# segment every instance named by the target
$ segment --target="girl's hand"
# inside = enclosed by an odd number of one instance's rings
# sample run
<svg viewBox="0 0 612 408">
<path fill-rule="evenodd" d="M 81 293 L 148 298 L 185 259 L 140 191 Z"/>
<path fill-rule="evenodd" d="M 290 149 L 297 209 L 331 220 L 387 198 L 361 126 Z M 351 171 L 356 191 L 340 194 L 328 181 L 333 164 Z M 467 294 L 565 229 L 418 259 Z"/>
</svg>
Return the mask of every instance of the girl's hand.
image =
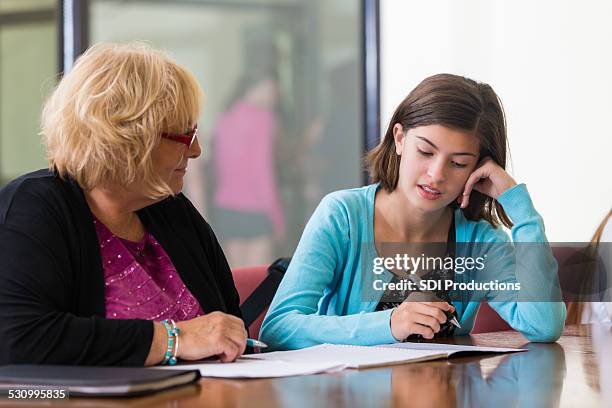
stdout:
<svg viewBox="0 0 612 408">
<path fill-rule="evenodd" d="M 394 338 L 399 341 L 402 341 L 412 334 L 419 334 L 428 339 L 432 339 L 436 333 L 440 330 L 440 325 L 445 323 L 448 319 L 444 312 L 447 311 L 453 312 L 455 310 L 453 306 L 446 302 L 421 302 L 405 301 L 394 309 L 391 315 L 391 331 Z"/>
<path fill-rule="evenodd" d="M 496 199 L 503 193 L 517 184 L 515 180 L 500 166 L 487 156 L 481 161 L 479 165 L 470 176 L 467 181 L 462 195 L 458 197 L 457 201 L 461 204 L 461 208 L 466 208 L 469 203 L 469 197 L 473 189 L 490 197 Z"/>
</svg>

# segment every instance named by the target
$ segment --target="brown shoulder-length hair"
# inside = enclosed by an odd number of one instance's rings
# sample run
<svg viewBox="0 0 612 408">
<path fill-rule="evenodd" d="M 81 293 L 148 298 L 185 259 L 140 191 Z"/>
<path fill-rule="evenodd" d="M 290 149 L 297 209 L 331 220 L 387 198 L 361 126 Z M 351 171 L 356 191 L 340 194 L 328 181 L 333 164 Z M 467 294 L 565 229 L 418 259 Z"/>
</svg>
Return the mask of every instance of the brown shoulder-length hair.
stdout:
<svg viewBox="0 0 612 408">
<path fill-rule="evenodd" d="M 398 185 L 401 156 L 396 155 L 393 131 L 394 125 L 400 123 L 405 131 L 416 127 L 432 125 L 440 125 L 454 129 L 472 132 L 478 137 L 480 149 L 480 158 L 488 157 L 505 169 L 508 146 L 505 115 L 500 99 L 488 84 L 480 83 L 465 77 L 449 74 L 438 74 L 424 79 L 400 104 L 395 111 L 380 144 L 367 153 L 365 162 L 373 182 L 378 182 L 388 192 L 393 192 Z M 462 210 L 467 219 L 476 221 L 484 218 L 495 228 L 501 223 L 510 229 L 512 223 L 499 203 L 492 198 L 473 190 L 467 207 Z"/>
</svg>

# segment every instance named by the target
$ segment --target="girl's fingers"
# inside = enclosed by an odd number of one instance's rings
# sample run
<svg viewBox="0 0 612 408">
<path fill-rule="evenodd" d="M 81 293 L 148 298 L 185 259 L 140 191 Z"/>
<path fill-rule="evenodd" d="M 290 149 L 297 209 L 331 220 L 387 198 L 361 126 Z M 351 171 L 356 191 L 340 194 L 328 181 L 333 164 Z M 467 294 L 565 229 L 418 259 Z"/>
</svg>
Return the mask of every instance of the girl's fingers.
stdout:
<svg viewBox="0 0 612 408">
<path fill-rule="evenodd" d="M 429 301 L 425 302 L 419 302 L 419 303 L 433 307 L 444 310 L 454 312 L 455 308 L 453 305 L 447 302 L 436 302 Z"/>
<path fill-rule="evenodd" d="M 479 169 L 473 173 L 471 174 L 466 183 L 462 197 L 461 204 L 461 208 L 466 208 L 469 203 L 469 197 L 472 190 L 474 184 L 479 180 L 480 180 L 481 174 L 480 176 L 481 170 Z"/>
<path fill-rule="evenodd" d="M 435 333 L 439 332 L 440 330 L 440 325 L 444 323 L 445 322 L 441 322 L 436 318 L 428 315 L 422 314 L 417 314 L 414 321 L 419 324 L 430 328 Z"/>
<path fill-rule="evenodd" d="M 466 183 L 463 194 L 461 204 L 461 208 L 466 208 L 469 203 L 469 197 L 476 183 L 483 179 L 489 178 L 489 172 L 488 165 L 486 164 L 476 169 L 471 175 Z"/>
<path fill-rule="evenodd" d="M 419 304 L 417 309 L 418 313 L 422 315 L 431 317 L 432 319 L 436 320 L 440 323 L 444 323 L 448 320 L 445 314 L 440 308 L 423 304 Z M 446 310 L 448 309 L 443 309 Z"/>
<path fill-rule="evenodd" d="M 431 339 L 433 338 L 435 333 L 434 332 L 430 327 L 418 324 L 419 323 L 414 323 L 409 327 L 410 333 L 415 334 L 419 334 L 425 338 L 427 339 Z"/>
</svg>

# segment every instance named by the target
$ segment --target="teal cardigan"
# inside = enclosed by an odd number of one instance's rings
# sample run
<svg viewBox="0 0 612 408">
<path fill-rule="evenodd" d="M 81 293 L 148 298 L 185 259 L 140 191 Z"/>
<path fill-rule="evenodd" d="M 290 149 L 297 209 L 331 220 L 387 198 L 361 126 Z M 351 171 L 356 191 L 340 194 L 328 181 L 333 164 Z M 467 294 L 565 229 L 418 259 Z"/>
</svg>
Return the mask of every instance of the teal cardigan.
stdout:
<svg viewBox="0 0 612 408">
<path fill-rule="evenodd" d="M 389 282 L 393 276 L 387 270 L 380 277 L 363 271 L 371 271 L 373 257 L 377 256 L 373 235 L 374 201 L 378 185 L 374 184 L 365 187 L 335 192 L 324 197 L 307 224 L 289 267 L 272 302 L 262 325 L 260 339 L 268 344 L 272 350 L 297 349 L 323 343 L 370 345 L 396 342 L 390 330 L 390 318 L 392 310 L 374 311 L 383 293 L 370 291 L 374 277 Z M 542 218 L 535 210 L 525 184 L 520 184 L 503 193 L 498 200 L 514 224 L 511 231 L 513 243 L 539 242 L 546 248 L 524 262 L 515 262 L 514 246 L 507 244 L 503 246 L 508 253 L 498 255 L 492 277 L 504 282 L 521 282 L 522 288 L 528 287 L 533 293 L 546 294 L 547 299 L 561 299 L 557 273 L 557 264 L 547 243 Z M 561 335 L 566 315 L 565 304 L 560 301 L 515 301 L 505 295 L 503 300 L 499 300 L 499 292 L 482 292 L 480 297 L 464 302 L 454 302 L 462 328 L 455 331 L 456 335 L 469 334 L 481 300 L 487 300 L 502 318 L 531 341 L 547 342 L 556 341 Z M 456 242 L 509 243 L 509 236 L 500 228 L 494 228 L 485 220 L 469 221 L 458 208 L 455 213 Z"/>
</svg>

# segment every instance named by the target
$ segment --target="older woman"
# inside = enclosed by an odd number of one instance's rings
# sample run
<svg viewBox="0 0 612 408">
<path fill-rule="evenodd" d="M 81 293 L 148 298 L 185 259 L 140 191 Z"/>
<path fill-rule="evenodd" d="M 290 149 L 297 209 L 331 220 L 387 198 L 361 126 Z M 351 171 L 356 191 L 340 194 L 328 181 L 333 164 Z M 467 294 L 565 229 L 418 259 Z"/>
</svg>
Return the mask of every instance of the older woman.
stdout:
<svg viewBox="0 0 612 408">
<path fill-rule="evenodd" d="M 141 44 L 121 45 L 101 44 L 91 47 L 61 81 L 43 110 L 42 130 L 50 167 L 15 179 L 0 192 L 0 363 L 31 363 L 105 365 L 150 365 L 218 356 L 224 361 L 232 361 L 245 351 L 247 333 L 240 317 L 239 301 L 229 267 L 213 231 L 181 191 L 189 160 L 200 156 L 196 121 L 201 107 L 202 91 L 191 73 L 165 55 Z"/>
</svg>

